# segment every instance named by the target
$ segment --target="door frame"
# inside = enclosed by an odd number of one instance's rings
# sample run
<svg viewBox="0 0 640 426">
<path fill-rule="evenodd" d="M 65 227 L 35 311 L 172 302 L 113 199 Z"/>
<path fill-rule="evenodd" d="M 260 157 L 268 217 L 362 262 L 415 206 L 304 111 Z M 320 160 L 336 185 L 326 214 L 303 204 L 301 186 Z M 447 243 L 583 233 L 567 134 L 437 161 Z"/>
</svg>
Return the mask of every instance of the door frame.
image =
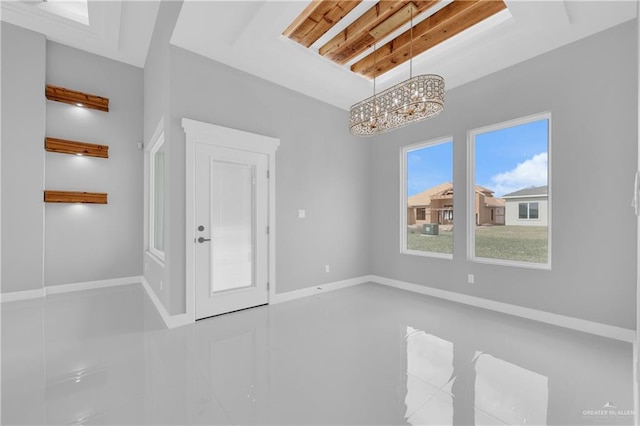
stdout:
<svg viewBox="0 0 640 426">
<path fill-rule="evenodd" d="M 274 138 L 186 118 L 182 118 L 182 126 L 186 135 L 186 155 L 185 206 L 186 210 L 185 221 L 186 275 L 185 279 L 186 289 L 186 315 L 189 322 L 195 322 L 195 241 L 196 237 L 195 216 L 195 149 L 196 143 L 201 143 L 219 147 L 264 154 L 268 156 L 268 217 L 267 221 L 269 229 L 268 242 L 268 301 L 274 300 L 276 279 L 275 272 L 276 247 L 275 242 L 276 229 L 275 190 L 276 167 L 275 154 L 281 140 Z"/>
</svg>

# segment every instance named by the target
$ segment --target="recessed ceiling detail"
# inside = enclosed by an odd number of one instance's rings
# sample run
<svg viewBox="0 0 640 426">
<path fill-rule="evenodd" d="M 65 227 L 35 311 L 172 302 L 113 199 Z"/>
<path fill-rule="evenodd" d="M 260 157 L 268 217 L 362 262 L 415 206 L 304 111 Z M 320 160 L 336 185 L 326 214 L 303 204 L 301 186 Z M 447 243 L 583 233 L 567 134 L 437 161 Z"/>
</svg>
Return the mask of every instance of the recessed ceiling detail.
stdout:
<svg viewBox="0 0 640 426">
<path fill-rule="evenodd" d="M 413 27 L 413 46 L 411 46 L 411 29 L 408 30 L 352 65 L 350 70 L 369 78 L 383 74 L 409 60 L 412 48 L 414 57 L 458 34 L 476 24 L 505 9 L 506 5 L 500 0 L 456 0 L 438 11 Z"/>
<path fill-rule="evenodd" d="M 372 82 L 360 74 L 352 72 L 350 66 L 372 52 L 371 48 L 340 65 L 317 51 L 375 5 L 378 0 L 364 0 L 308 48 L 281 34 L 311 2 L 298 0 L 269 1 L 184 1 L 170 41 L 173 45 L 305 95 L 348 111 L 355 101 L 367 98 L 372 92 Z M 636 1 L 624 1 L 502 0 L 508 7 L 413 58 L 413 75 L 436 74 L 444 77 L 449 90 L 632 19 L 636 17 L 637 5 Z M 377 77 L 377 88 L 384 90 L 406 80 L 409 75 L 409 64 L 405 63 Z M 441 0 L 413 19 L 413 25 L 417 26 L 429 15 L 433 15 L 453 1 Z M 376 42 L 377 49 L 409 28 L 407 23 Z M 390 17 L 408 3 L 398 0 L 379 2 L 380 12 L 387 5 L 395 5 Z M 379 23 L 361 31 L 368 36 Z M 414 49 L 418 40 L 414 31 Z M 142 1 L 125 4 L 148 4 Z M 418 10 L 420 1 L 414 0 Z M 347 29 L 349 37 L 354 33 Z"/>
<path fill-rule="evenodd" d="M 0 0 L 0 20 L 46 35 L 47 40 L 76 48 L 139 67 L 144 66 L 159 8 L 160 1 L 156 0 L 135 1 L 123 0 L 98 1 L 92 0 L 56 0 L 38 1 L 34 0 L 8 1 Z"/>
<path fill-rule="evenodd" d="M 87 0 L 54 0 L 32 1 L 27 0 L 26 2 L 49 12 L 74 21 L 85 25 L 89 25 L 88 5 Z"/>
<path fill-rule="evenodd" d="M 320 54 L 337 63 L 343 65 L 369 48 L 376 42 L 410 21 L 412 12 L 414 18 L 436 4 L 439 0 L 429 1 L 380 1 L 368 10 L 351 24 L 319 49 Z"/>
<path fill-rule="evenodd" d="M 359 4 L 363 0 L 326 1 L 328 0 L 313 0 L 305 9 L 289 26 L 282 34 L 308 48 Z"/>
<path fill-rule="evenodd" d="M 506 4 L 501 0 L 455 0 L 424 19 L 421 15 L 432 10 L 439 0 L 416 1 L 389 1 L 381 0 L 318 49 L 319 54 L 342 66 L 348 65 L 351 71 L 368 78 L 380 76 L 409 60 L 412 52 L 414 57 L 420 54 L 507 8 Z M 357 2 L 339 2 L 324 0 L 314 0 L 294 21 L 283 34 L 308 48 L 348 13 L 344 4 Z M 368 54 L 350 65 L 349 63 L 366 52 L 371 47 L 411 21 L 411 19 L 420 22 L 413 26 L 413 46 L 411 46 L 411 28 L 386 43 L 375 51 Z M 304 38 L 292 31 L 292 27 L 304 32 Z M 317 15 L 321 13 L 325 17 L 333 18 L 319 19 Z"/>
</svg>

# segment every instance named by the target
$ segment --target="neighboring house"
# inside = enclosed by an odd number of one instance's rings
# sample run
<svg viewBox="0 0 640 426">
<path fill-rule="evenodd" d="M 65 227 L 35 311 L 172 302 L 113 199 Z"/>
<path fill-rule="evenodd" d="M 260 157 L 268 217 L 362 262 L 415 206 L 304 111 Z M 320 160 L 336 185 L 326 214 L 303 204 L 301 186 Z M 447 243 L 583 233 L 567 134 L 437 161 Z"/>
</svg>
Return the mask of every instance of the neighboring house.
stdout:
<svg viewBox="0 0 640 426">
<path fill-rule="evenodd" d="M 494 225 L 505 225 L 505 200 L 493 196 L 494 191 L 484 187 L 477 185 L 475 187 L 475 221 L 476 225 L 483 225 L 487 224 Z"/>
<path fill-rule="evenodd" d="M 506 225 L 537 226 L 548 226 L 548 186 L 541 186 L 539 187 L 533 187 L 524 189 L 503 195 L 506 202 Z"/>
<path fill-rule="evenodd" d="M 407 225 L 430 223 L 434 223 L 445 225 L 453 223 L 453 185 L 450 181 L 445 183 L 435 186 L 408 198 L 407 215 Z M 477 224 L 488 224 L 503 225 L 505 215 L 504 200 L 493 197 L 493 191 L 480 186 L 476 186 L 475 191 L 475 212 Z"/>
</svg>

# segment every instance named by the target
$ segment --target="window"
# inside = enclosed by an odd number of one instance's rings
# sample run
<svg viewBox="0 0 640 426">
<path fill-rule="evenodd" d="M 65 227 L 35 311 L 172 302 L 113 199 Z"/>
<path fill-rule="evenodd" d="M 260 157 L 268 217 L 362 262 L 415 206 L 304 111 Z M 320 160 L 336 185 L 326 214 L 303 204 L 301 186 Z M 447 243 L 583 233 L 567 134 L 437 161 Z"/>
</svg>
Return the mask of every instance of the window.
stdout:
<svg viewBox="0 0 640 426">
<path fill-rule="evenodd" d="M 539 219 L 538 209 L 538 202 L 532 202 L 528 203 L 519 203 L 519 219 Z"/>
<path fill-rule="evenodd" d="M 519 203 L 519 219 L 528 219 L 528 203 Z"/>
<path fill-rule="evenodd" d="M 165 183 L 165 159 L 164 136 L 162 132 L 159 137 L 153 142 L 149 150 L 149 244 L 149 251 L 157 257 L 164 261 L 164 205 Z"/>
<path fill-rule="evenodd" d="M 470 222 L 469 231 L 469 258 L 476 261 L 539 268 L 550 268 L 550 208 L 551 204 L 549 180 L 550 146 L 550 114 L 542 114 L 491 126 L 469 132 L 470 189 L 468 204 Z"/>
<path fill-rule="evenodd" d="M 424 255 L 437 257 L 452 258 L 453 248 L 453 144 L 451 137 L 405 147 L 401 151 L 402 176 L 401 181 L 401 249 L 401 253 Z"/>
</svg>

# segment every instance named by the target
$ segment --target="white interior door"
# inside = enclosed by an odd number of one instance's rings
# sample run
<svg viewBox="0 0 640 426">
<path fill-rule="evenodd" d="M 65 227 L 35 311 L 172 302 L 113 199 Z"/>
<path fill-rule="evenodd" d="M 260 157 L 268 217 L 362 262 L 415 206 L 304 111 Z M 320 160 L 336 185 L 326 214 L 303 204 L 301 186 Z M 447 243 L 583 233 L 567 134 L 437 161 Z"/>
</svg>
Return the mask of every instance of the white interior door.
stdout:
<svg viewBox="0 0 640 426">
<path fill-rule="evenodd" d="M 203 143 L 195 143 L 195 227 L 195 318 L 199 319 L 268 303 L 268 178 L 268 158 L 266 154 L 219 147 Z"/>
</svg>

